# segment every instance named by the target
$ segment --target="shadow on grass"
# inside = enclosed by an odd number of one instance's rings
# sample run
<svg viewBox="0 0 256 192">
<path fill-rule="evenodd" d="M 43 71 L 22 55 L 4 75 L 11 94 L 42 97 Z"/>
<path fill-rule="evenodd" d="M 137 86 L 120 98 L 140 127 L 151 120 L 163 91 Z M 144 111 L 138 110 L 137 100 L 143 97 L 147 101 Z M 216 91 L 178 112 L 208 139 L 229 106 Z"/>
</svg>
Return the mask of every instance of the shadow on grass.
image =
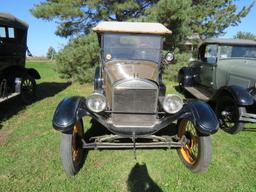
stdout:
<svg viewBox="0 0 256 192">
<path fill-rule="evenodd" d="M 90 138 L 93 137 L 105 135 L 108 135 L 112 133 L 102 125 L 95 120 L 93 119 L 91 119 L 90 124 L 91 122 L 91 126 L 90 128 L 86 130 L 85 135 L 85 140 L 86 142 L 90 142 Z"/>
<path fill-rule="evenodd" d="M 243 131 L 248 132 L 256 132 L 256 128 L 244 128 Z"/>
<path fill-rule="evenodd" d="M 127 184 L 127 190 L 130 192 L 163 192 L 163 190 L 153 181 L 148 172 L 147 167 L 145 163 L 140 164 L 136 163 L 134 167 L 131 170 L 128 177 Z M 91 119 L 91 127 L 85 131 L 85 140 L 86 142 L 90 142 L 89 138 L 93 137 L 112 134 L 111 133 L 110 131 L 109 131 L 103 126 L 95 120 Z M 177 134 L 177 128 L 176 124 L 172 123 L 172 124 L 165 128 L 157 132 L 156 135 L 167 135 L 172 136 Z M 86 155 L 86 157 L 88 152 L 87 150 Z M 118 150 L 120 149 L 116 149 L 114 150 Z"/>
<path fill-rule="evenodd" d="M 19 111 L 23 110 L 27 107 L 20 101 L 19 97 L 17 97 L 12 99 L 5 101 L 7 102 L 0 103 L 0 129 L 3 127 L 2 122 L 6 121 L 7 120 L 13 116 L 19 113 Z M 65 83 L 47 82 L 43 82 L 45 83 L 38 84 L 37 87 L 37 96 L 36 100 L 31 103 L 35 103 L 42 100 L 53 96 L 67 88 L 69 85 L 70 87 L 70 83 Z"/>
<path fill-rule="evenodd" d="M 140 163 L 136 163 L 134 167 L 132 169 L 128 177 L 127 184 L 127 190 L 130 192 L 162 192 L 163 190 L 153 181 L 148 172 L 148 171 L 147 167 L 145 163 L 139 164 Z"/>
</svg>

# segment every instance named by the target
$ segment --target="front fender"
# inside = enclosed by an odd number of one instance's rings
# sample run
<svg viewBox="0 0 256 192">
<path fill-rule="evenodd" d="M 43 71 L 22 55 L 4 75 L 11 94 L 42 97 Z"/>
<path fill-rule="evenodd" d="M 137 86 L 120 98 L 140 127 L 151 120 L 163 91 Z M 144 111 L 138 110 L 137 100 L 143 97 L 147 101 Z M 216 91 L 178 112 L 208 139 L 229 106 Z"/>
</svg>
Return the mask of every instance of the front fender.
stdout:
<svg viewBox="0 0 256 192">
<path fill-rule="evenodd" d="M 214 97 L 214 100 L 218 100 L 221 96 L 228 94 L 232 96 L 238 105 L 245 106 L 252 105 L 254 102 L 254 100 L 252 96 L 246 89 L 240 86 L 234 85 L 230 86 L 227 86 L 220 88 Z"/>
<path fill-rule="evenodd" d="M 219 123 L 217 118 L 214 112 L 208 104 L 204 102 L 200 101 L 189 101 L 184 107 L 182 111 L 182 113 L 186 113 L 186 117 L 184 118 L 187 118 L 193 122 L 199 132 L 204 135 L 209 135 L 214 133 L 217 132 L 217 131 L 219 127 Z"/>
<path fill-rule="evenodd" d="M 61 101 L 57 107 L 54 114 L 52 122 L 53 126 L 53 128 L 64 133 L 72 133 L 73 128 L 76 122 L 84 116 L 88 114 L 88 112 L 86 106 L 86 100 L 84 97 L 74 96 L 75 97 L 66 98 Z"/>
<path fill-rule="evenodd" d="M 183 86 L 191 86 L 195 84 L 196 84 L 196 77 L 197 77 L 192 67 L 183 67 L 179 70 L 178 75 L 178 82 Z"/>
</svg>

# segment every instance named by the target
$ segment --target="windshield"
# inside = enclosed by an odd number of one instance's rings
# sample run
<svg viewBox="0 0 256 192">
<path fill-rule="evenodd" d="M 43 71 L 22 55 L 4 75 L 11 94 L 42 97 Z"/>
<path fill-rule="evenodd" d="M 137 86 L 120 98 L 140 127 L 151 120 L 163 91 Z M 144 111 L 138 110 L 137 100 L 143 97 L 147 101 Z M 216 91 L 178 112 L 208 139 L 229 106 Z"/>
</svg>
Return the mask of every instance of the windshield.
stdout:
<svg viewBox="0 0 256 192">
<path fill-rule="evenodd" d="M 104 35 L 104 50 L 103 52 L 105 60 L 116 59 L 121 59 L 142 60 L 146 60 L 153 61 L 157 63 L 159 63 L 161 58 L 160 57 L 161 50 L 162 46 L 162 40 L 161 36 L 154 35 L 136 34 L 113 34 L 107 33 L 105 34 Z"/>
<path fill-rule="evenodd" d="M 229 45 L 231 46 L 221 46 L 220 57 L 221 59 L 230 58 L 256 58 L 256 46 L 233 46 Z"/>
</svg>

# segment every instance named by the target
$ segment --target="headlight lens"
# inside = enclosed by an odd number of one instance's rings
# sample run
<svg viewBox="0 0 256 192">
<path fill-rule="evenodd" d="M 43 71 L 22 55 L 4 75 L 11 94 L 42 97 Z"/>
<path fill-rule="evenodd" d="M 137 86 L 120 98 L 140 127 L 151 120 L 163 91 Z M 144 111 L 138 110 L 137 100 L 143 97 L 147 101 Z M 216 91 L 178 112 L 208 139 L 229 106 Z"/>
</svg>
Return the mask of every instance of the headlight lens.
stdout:
<svg viewBox="0 0 256 192">
<path fill-rule="evenodd" d="M 171 95 L 167 95 L 164 99 L 163 103 L 163 107 L 164 111 L 170 114 L 172 114 L 176 113 L 182 109 L 183 105 L 183 101 L 181 97 L 177 95 L 173 94 L 169 94 Z"/>
<path fill-rule="evenodd" d="M 97 112 L 96 113 L 104 111 L 106 107 L 106 99 L 104 95 L 100 93 L 95 93 L 91 94 L 91 95 L 87 97 L 86 104 L 89 110 L 93 112 Z"/>
</svg>

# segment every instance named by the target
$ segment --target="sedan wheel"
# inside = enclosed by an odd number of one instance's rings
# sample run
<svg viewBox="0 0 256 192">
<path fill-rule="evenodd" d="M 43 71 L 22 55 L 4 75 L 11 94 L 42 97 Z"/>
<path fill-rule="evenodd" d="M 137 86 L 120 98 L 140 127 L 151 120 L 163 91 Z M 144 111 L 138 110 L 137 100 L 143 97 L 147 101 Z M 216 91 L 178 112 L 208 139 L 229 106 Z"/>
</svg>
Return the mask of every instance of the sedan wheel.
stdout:
<svg viewBox="0 0 256 192">
<path fill-rule="evenodd" d="M 77 121 L 73 128 L 73 130 L 72 134 L 70 134 L 62 133 L 60 150 L 61 152 L 61 158 L 63 165 L 65 173 L 69 176 L 73 176 L 78 173 L 81 168 L 83 165 L 85 158 L 85 151 L 82 146 L 83 146 L 82 140 L 84 136 L 84 133 L 83 124 L 82 120 L 78 120 L 80 121 Z"/>
<path fill-rule="evenodd" d="M 231 134 L 235 134 L 239 132 L 243 129 L 244 125 L 244 123 L 239 121 L 240 114 L 246 111 L 244 107 L 239 107 L 234 100 L 234 99 L 228 96 L 224 96 L 222 99 L 217 102 L 216 110 L 217 116 L 218 117 L 220 122 L 220 126 L 224 131 L 229 133 Z"/>
<path fill-rule="evenodd" d="M 35 98 L 36 87 L 36 83 L 34 79 L 30 76 L 29 75 L 25 75 L 22 77 L 21 86 L 21 93 L 20 93 L 22 101 L 26 104 L 29 104 L 33 102 Z"/>
<path fill-rule="evenodd" d="M 196 129 L 195 126 L 190 120 L 182 119 L 183 120 L 179 121 L 178 128 L 178 137 L 181 138 L 185 136 L 186 140 L 186 144 L 182 147 L 177 150 L 178 154 L 182 161 L 185 165 L 188 168 L 193 172 L 203 172 L 207 170 L 211 159 L 211 137 L 209 136 L 201 136 Z"/>
</svg>

